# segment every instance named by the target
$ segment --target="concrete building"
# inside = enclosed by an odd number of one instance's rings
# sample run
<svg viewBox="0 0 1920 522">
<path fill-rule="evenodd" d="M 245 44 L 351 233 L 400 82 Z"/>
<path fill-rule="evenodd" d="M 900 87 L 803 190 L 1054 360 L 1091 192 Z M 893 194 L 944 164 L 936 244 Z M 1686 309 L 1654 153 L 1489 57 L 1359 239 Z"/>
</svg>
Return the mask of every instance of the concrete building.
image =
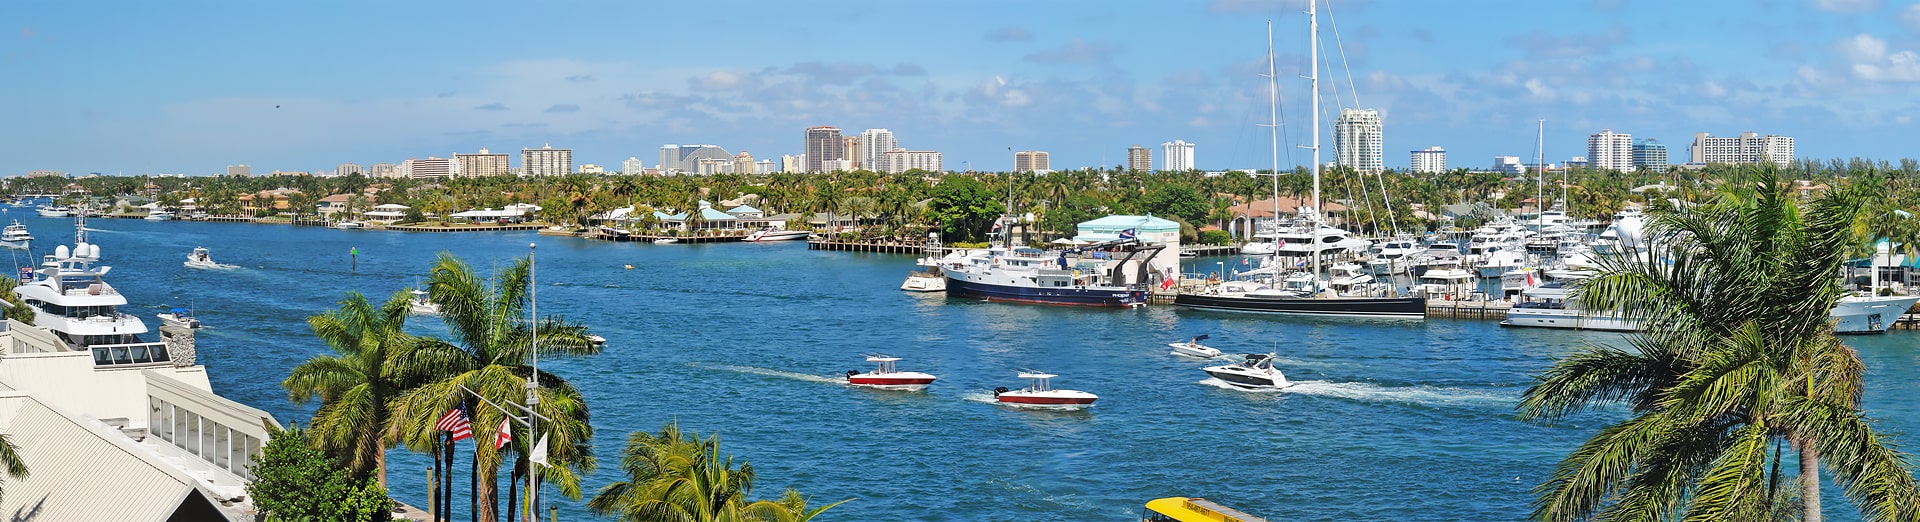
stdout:
<svg viewBox="0 0 1920 522">
<path fill-rule="evenodd" d="M 522 166 L 526 176 L 563 176 L 573 171 L 572 149 L 554 149 L 548 144 L 539 149 L 522 149 Z"/>
<path fill-rule="evenodd" d="M 769 174 L 779 171 L 779 166 L 775 161 L 768 159 L 764 159 L 754 162 L 753 174 Z"/>
<path fill-rule="evenodd" d="M 1702 164 L 1720 163 L 1735 164 L 1757 164 L 1765 161 L 1784 167 L 1794 160 L 1794 138 L 1785 136 L 1759 135 L 1754 132 L 1744 132 L 1738 137 L 1715 138 L 1704 132 L 1695 134 L 1690 154 L 1691 163 Z"/>
<path fill-rule="evenodd" d="M 1414 173 L 1444 173 L 1447 169 L 1446 151 L 1441 147 L 1435 146 L 1422 150 L 1411 151 L 1410 171 Z"/>
<path fill-rule="evenodd" d="M 1015 152 L 1015 172 L 1050 172 L 1050 156 L 1048 152 L 1028 150 Z"/>
<path fill-rule="evenodd" d="M 1653 139 L 1649 138 L 1633 145 L 1633 164 L 1636 169 L 1645 169 L 1653 171 L 1665 171 L 1669 165 L 1668 152 L 1666 146 Z"/>
<path fill-rule="evenodd" d="M 1348 167 L 1360 172 L 1378 172 L 1384 169 L 1382 123 L 1377 111 L 1372 109 L 1343 109 L 1334 127 L 1334 142 L 1337 165 Z"/>
<path fill-rule="evenodd" d="M 607 172 L 604 166 L 596 164 L 582 164 L 579 165 L 576 173 L 583 174 L 603 175 Z"/>
<path fill-rule="evenodd" d="M 621 173 L 627 175 L 637 175 L 642 174 L 645 169 L 643 162 L 635 157 L 630 157 L 622 162 Z"/>
<path fill-rule="evenodd" d="M 845 143 L 838 128 L 830 126 L 815 126 L 805 129 L 805 146 L 806 172 L 833 172 L 827 162 L 846 158 Z M 849 165 L 839 170 L 851 170 Z M 836 163 L 834 166 L 843 166 Z"/>
<path fill-rule="evenodd" d="M 344 176 L 355 173 L 366 174 L 366 171 L 358 163 L 344 163 L 337 166 L 335 170 L 335 176 Z"/>
<path fill-rule="evenodd" d="M 1525 172 L 1526 167 L 1518 156 L 1496 156 L 1489 171 L 1510 175 L 1518 175 Z"/>
<path fill-rule="evenodd" d="M 670 144 L 662 146 L 660 154 L 660 169 L 663 174 L 668 172 L 679 173 L 689 173 L 696 172 L 700 161 L 709 159 L 720 160 L 732 160 L 735 156 L 723 148 L 709 144 L 685 145 L 676 145 Z"/>
<path fill-rule="evenodd" d="M 370 166 L 368 170 L 370 176 L 377 178 L 392 178 L 399 177 L 397 165 L 385 162 L 379 162 Z"/>
<path fill-rule="evenodd" d="M 424 159 L 413 158 L 403 162 L 400 168 L 403 176 L 415 179 L 443 180 L 460 175 L 459 164 L 450 158 L 431 157 Z"/>
<path fill-rule="evenodd" d="M 943 172 L 943 155 L 935 151 L 913 151 L 897 148 L 882 155 L 877 161 L 877 166 L 872 170 L 888 173 L 900 173 L 915 169 L 931 172 Z"/>
<path fill-rule="evenodd" d="M 754 167 L 755 161 L 752 155 L 746 151 L 742 151 L 736 155 L 734 160 L 735 164 L 732 172 L 738 174 L 750 174 L 754 172 Z"/>
<path fill-rule="evenodd" d="M 1127 150 L 1127 161 L 1128 169 L 1132 171 L 1145 172 L 1152 170 L 1152 155 L 1151 150 L 1143 147 L 1136 143 Z"/>
<path fill-rule="evenodd" d="M 802 155 L 782 155 L 780 162 L 779 171 L 786 173 L 796 173 L 805 172 L 806 164 L 806 159 L 804 154 Z"/>
<path fill-rule="evenodd" d="M 861 157 L 861 152 L 863 148 L 863 140 L 861 136 L 855 135 L 853 136 L 843 136 L 843 159 L 848 160 L 852 168 L 847 170 L 857 170 L 864 169 L 871 170 L 869 166 L 864 163 L 865 160 Z"/>
<path fill-rule="evenodd" d="M 895 136 L 887 129 L 867 129 L 861 133 L 859 153 L 862 165 L 871 170 L 879 170 L 872 166 L 877 165 L 883 155 L 899 148 Z"/>
<path fill-rule="evenodd" d="M 1163 143 L 1162 166 L 1161 170 L 1169 172 L 1182 172 L 1194 169 L 1195 162 L 1194 153 L 1194 144 L 1185 142 L 1181 140 L 1176 140 Z"/>
<path fill-rule="evenodd" d="M 248 177 L 251 173 L 250 166 L 243 164 L 237 165 L 228 165 L 226 171 L 226 175 L 233 176 Z"/>
<path fill-rule="evenodd" d="M 822 172 L 848 172 L 855 170 L 853 166 L 852 160 L 844 158 L 839 159 L 825 160 L 821 162 Z"/>
<path fill-rule="evenodd" d="M 1604 128 L 1602 132 L 1590 135 L 1587 144 L 1587 165 L 1595 169 L 1622 172 L 1630 172 L 1634 170 L 1633 142 L 1630 133 L 1614 133 L 1609 129 Z"/>
<path fill-rule="evenodd" d="M 510 167 L 510 158 L 508 154 L 502 153 L 491 153 L 487 148 L 481 148 L 477 154 L 454 153 L 454 158 L 461 176 L 470 177 L 491 177 L 508 175 Z"/>
</svg>

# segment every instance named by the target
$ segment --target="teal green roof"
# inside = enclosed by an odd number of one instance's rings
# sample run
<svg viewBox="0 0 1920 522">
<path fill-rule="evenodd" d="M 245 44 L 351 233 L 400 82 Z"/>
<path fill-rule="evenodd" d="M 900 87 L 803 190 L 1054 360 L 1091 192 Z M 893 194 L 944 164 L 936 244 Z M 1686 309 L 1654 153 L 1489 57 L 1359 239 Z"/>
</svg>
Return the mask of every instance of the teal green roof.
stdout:
<svg viewBox="0 0 1920 522">
<path fill-rule="evenodd" d="M 709 207 L 700 208 L 703 219 L 708 221 L 723 220 L 734 220 L 738 218 L 730 214 L 713 209 Z"/>
<path fill-rule="evenodd" d="M 1178 223 L 1170 220 L 1149 216 L 1112 215 L 1077 224 L 1079 229 L 1083 233 L 1114 232 L 1127 229 L 1137 229 L 1139 233 L 1160 232 L 1178 232 L 1180 228 Z"/>
<path fill-rule="evenodd" d="M 754 213 L 764 213 L 760 210 L 746 205 L 740 205 L 727 211 L 727 213 L 731 214 Z"/>
</svg>

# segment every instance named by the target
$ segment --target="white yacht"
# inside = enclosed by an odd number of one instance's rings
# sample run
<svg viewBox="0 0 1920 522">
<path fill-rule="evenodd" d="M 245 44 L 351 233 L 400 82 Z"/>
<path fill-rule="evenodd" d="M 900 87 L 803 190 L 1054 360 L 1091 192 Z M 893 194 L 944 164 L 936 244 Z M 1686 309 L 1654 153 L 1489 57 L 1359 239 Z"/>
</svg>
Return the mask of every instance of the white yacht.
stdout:
<svg viewBox="0 0 1920 522">
<path fill-rule="evenodd" d="M 189 268 L 216 269 L 232 268 L 232 265 L 224 265 L 211 260 L 209 252 L 205 247 L 195 247 L 189 255 L 183 265 Z"/>
<path fill-rule="evenodd" d="M 26 305 L 35 310 L 35 325 L 49 330 L 76 351 L 92 350 L 96 358 L 141 360 L 162 360 L 166 357 L 164 343 L 142 340 L 149 329 L 137 316 L 120 312 L 119 308 L 128 304 L 127 299 L 103 279 L 112 267 L 94 264 L 100 260 L 100 246 L 85 243 L 83 230 L 78 242 L 71 248 L 63 244 L 45 258 L 32 281 L 17 287 L 14 291 Z"/>
<path fill-rule="evenodd" d="M 175 219 L 175 214 L 172 213 L 163 209 L 156 209 L 149 212 L 143 219 L 151 221 L 169 221 Z"/>
<path fill-rule="evenodd" d="M 797 240 L 803 240 L 808 238 L 812 232 L 805 230 L 787 230 L 768 226 L 755 231 L 747 236 L 743 241 L 748 242 L 763 242 Z"/>
<path fill-rule="evenodd" d="M 1835 332 L 1841 334 L 1864 334 L 1883 333 L 1890 329 L 1916 302 L 1920 302 L 1920 296 L 1907 295 L 1874 296 L 1870 295 L 1848 295 L 1840 298 L 1830 315 L 1835 321 Z"/>
<path fill-rule="evenodd" d="M 35 209 L 39 216 L 44 217 L 71 217 L 74 213 L 67 207 L 49 204 L 41 206 Z"/>
<path fill-rule="evenodd" d="M 1237 387 L 1258 389 L 1263 388 L 1277 389 L 1287 387 L 1291 385 L 1280 370 L 1273 368 L 1273 354 L 1245 354 L 1243 361 L 1230 364 L 1203 368 L 1204 372 L 1215 378 Z"/>
<path fill-rule="evenodd" d="M 1315 226 L 1301 226 L 1279 231 L 1276 235 L 1275 255 L 1285 257 L 1308 257 L 1363 253 L 1371 245 L 1367 240 L 1356 237 L 1346 230 L 1323 224 Z"/>
<path fill-rule="evenodd" d="M 6 226 L 4 230 L 0 230 L 0 246 L 11 249 L 26 249 L 29 247 L 33 237 L 25 225 L 16 220 L 11 224 Z"/>
</svg>

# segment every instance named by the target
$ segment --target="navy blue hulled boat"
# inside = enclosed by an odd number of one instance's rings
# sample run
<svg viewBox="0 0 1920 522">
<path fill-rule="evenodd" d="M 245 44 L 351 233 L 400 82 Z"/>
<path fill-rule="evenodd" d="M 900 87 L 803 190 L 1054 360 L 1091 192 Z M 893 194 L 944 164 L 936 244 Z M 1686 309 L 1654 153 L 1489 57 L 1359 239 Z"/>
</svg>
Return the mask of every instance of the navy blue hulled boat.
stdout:
<svg viewBox="0 0 1920 522">
<path fill-rule="evenodd" d="M 1130 239 L 1053 252 L 1030 248 L 983 250 L 953 253 L 941 259 L 938 265 L 946 278 L 946 290 L 951 297 L 974 298 L 995 301 L 1074 306 L 1107 307 L 1125 307 L 1147 304 L 1150 291 L 1149 280 L 1154 272 L 1145 263 L 1159 247 L 1134 248 L 1139 242 Z"/>
</svg>

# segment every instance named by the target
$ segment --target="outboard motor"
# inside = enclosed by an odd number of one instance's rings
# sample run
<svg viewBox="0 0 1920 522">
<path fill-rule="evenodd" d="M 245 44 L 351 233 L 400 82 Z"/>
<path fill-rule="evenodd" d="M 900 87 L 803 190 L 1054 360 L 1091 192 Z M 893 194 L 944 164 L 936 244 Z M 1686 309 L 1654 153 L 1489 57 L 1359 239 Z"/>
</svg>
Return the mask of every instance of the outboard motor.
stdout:
<svg viewBox="0 0 1920 522">
<path fill-rule="evenodd" d="M 1000 396 L 1000 395 L 1009 391 L 1009 389 L 1005 387 L 997 387 L 993 390 L 995 398 Z"/>
<path fill-rule="evenodd" d="M 859 371 L 855 370 L 850 370 L 846 372 L 846 375 L 849 380 L 860 373 Z"/>
</svg>

